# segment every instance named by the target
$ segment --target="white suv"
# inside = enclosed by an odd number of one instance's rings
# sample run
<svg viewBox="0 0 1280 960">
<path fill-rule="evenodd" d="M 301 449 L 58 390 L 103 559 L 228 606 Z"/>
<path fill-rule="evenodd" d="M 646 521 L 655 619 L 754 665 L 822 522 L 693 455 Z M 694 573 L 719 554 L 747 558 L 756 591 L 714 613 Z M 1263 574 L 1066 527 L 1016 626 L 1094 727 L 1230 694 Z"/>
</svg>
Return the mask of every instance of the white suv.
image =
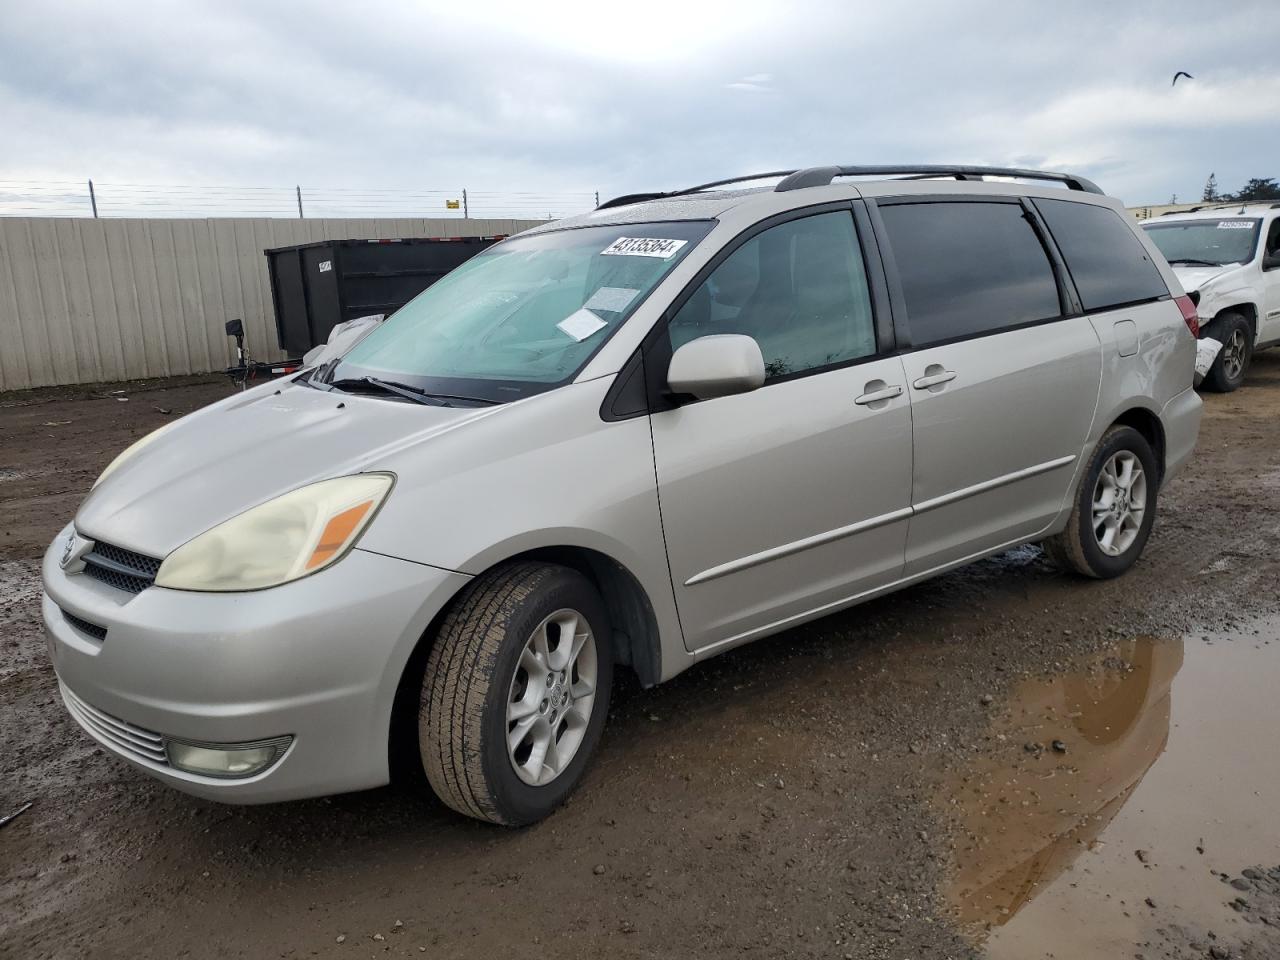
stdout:
<svg viewBox="0 0 1280 960">
<path fill-rule="evenodd" d="M 1201 338 L 1216 340 L 1223 345 L 1203 381 L 1209 388 L 1224 392 L 1235 390 L 1243 381 L 1253 351 L 1280 344 L 1280 202 L 1222 204 L 1164 216 L 1142 226 L 1168 260 L 1180 282 L 1197 306 Z"/>
</svg>

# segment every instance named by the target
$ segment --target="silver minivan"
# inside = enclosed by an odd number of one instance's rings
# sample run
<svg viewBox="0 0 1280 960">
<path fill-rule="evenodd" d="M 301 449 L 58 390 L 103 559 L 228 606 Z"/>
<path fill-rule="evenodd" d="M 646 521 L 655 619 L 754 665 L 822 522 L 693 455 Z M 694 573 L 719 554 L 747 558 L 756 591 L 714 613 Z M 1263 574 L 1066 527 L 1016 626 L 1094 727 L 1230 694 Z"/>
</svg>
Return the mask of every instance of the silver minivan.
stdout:
<svg viewBox="0 0 1280 960">
<path fill-rule="evenodd" d="M 378 787 L 400 771 L 420 775 L 450 808 L 494 823 L 525 824 L 549 814 L 579 780 L 600 738 L 617 668 L 652 686 L 713 655 L 1029 541 L 1070 570 L 1092 577 L 1115 577 L 1137 561 L 1154 523 L 1159 491 L 1193 453 L 1201 412 L 1193 384 L 1196 312 L 1166 264 L 1118 203 L 1079 176 L 970 167 L 819 167 L 789 173 L 774 185 L 735 190 L 731 180 L 673 193 L 621 197 L 586 215 L 537 228 L 489 248 L 422 293 L 341 357 L 206 407 L 142 439 L 111 463 L 43 559 L 43 615 L 66 708 L 96 741 L 144 771 L 193 794 L 243 804 Z"/>
</svg>

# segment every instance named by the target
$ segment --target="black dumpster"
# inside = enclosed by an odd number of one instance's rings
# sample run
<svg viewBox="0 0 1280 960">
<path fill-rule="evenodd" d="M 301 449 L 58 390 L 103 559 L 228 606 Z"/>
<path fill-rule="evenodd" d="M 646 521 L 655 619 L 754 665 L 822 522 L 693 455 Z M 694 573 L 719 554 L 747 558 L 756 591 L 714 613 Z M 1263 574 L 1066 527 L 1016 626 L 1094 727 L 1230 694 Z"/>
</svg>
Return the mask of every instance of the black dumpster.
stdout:
<svg viewBox="0 0 1280 960">
<path fill-rule="evenodd" d="M 315 345 L 325 342 L 335 324 L 371 314 L 390 314 L 451 270 L 502 238 L 501 236 L 447 238 L 414 238 L 390 240 L 346 240 L 326 241 L 266 250 L 279 346 L 290 356 L 300 356 Z"/>
</svg>

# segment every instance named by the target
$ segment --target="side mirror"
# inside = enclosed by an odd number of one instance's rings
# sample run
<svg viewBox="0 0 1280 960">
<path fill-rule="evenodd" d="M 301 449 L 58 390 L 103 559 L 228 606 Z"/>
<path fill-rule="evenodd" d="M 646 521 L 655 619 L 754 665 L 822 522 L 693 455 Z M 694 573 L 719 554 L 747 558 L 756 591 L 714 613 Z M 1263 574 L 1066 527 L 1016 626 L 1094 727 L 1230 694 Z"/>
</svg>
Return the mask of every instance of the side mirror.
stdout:
<svg viewBox="0 0 1280 960">
<path fill-rule="evenodd" d="M 752 337 L 736 334 L 722 334 L 699 337 L 678 348 L 672 356 L 668 370 L 667 382 L 669 391 L 676 394 L 688 394 L 700 399 L 710 399 L 753 391 L 763 385 L 765 378 L 765 365 L 759 346 Z"/>
</svg>

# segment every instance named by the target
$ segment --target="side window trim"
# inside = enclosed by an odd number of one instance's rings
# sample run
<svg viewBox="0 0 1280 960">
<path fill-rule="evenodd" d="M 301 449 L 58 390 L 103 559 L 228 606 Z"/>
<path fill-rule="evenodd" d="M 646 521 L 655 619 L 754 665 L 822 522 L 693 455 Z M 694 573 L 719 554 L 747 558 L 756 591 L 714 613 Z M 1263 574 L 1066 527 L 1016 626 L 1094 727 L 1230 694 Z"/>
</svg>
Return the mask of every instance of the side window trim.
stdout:
<svg viewBox="0 0 1280 960">
<path fill-rule="evenodd" d="M 1022 197 L 1022 204 L 1024 211 L 1049 259 L 1058 288 L 1061 314 L 1060 319 L 1081 316 L 1085 313 L 1079 293 L 1062 254 L 1038 209 L 1030 198 Z"/>
<path fill-rule="evenodd" d="M 1028 211 L 1029 198 L 1018 196 L 955 194 L 932 194 L 928 195 L 905 195 L 865 199 L 868 215 L 883 262 L 889 296 L 897 355 L 998 335 L 1009 332 L 1059 322 L 1081 314 L 1078 297 L 1060 254 L 1036 211 Z M 879 211 L 879 207 L 929 203 L 978 203 L 1019 205 L 1046 254 L 1057 286 L 1060 312 L 1057 316 L 1015 324 L 999 329 L 973 334 L 966 334 L 917 346 L 913 341 L 910 330 L 910 321 L 899 273 L 887 230 Z"/>
<path fill-rule="evenodd" d="M 853 201 L 852 206 L 856 234 L 859 242 L 872 303 L 872 311 L 877 343 L 877 357 L 895 353 L 898 347 L 893 318 L 887 266 L 884 261 L 885 252 L 878 241 L 877 234 L 872 221 L 872 211 L 867 202 L 860 199 Z"/>
<path fill-rule="evenodd" d="M 785 223 L 833 212 L 846 212 L 853 218 L 854 232 L 867 279 L 877 351 L 867 356 L 804 370 L 768 381 L 765 388 L 773 384 L 815 375 L 883 358 L 894 349 L 891 334 L 887 341 L 883 336 L 886 325 L 892 335 L 892 326 L 884 323 L 880 316 L 889 302 L 880 256 L 871 256 L 868 247 L 868 235 L 856 214 L 856 208 L 863 203 L 859 200 L 841 200 L 788 210 L 752 224 L 730 240 L 703 266 L 670 303 L 643 340 L 641 348 L 648 400 L 648 414 L 674 409 L 678 405 L 665 395 L 665 381 L 669 360 L 664 349 L 671 342 L 665 336 L 669 322 L 715 270 L 744 244 L 767 230 Z"/>
</svg>

